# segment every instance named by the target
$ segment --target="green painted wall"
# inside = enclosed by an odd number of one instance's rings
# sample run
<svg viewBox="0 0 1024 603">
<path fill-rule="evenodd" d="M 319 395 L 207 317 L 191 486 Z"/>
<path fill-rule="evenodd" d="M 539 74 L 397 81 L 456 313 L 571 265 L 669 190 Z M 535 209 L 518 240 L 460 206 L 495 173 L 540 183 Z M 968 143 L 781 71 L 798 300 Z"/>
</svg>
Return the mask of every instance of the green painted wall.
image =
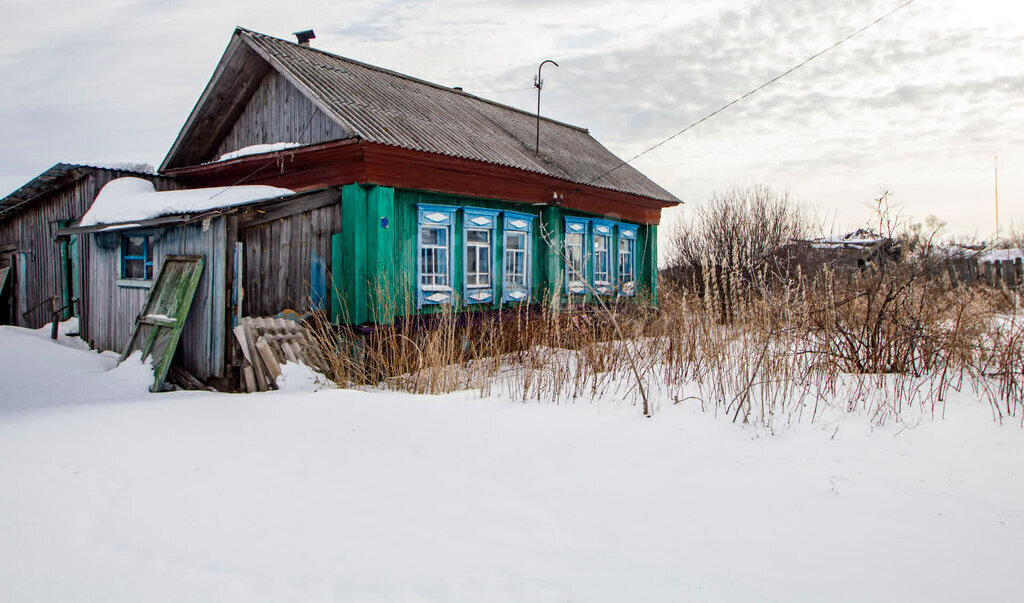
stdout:
<svg viewBox="0 0 1024 603">
<path fill-rule="evenodd" d="M 531 302 L 560 306 L 568 301 L 564 293 L 564 216 L 602 217 L 555 207 L 539 206 L 368 185 L 353 184 L 342 187 L 342 231 L 333 238 L 332 264 L 334 268 L 331 310 L 334 322 L 353 324 L 375 323 L 388 325 L 396 316 L 445 312 L 444 306 L 431 305 L 416 309 L 417 206 L 421 204 L 515 211 L 536 216 L 532 229 Z M 495 231 L 493 251 L 493 272 L 497 277 L 494 303 L 462 305 L 461 301 L 463 284 L 463 215 L 458 211 L 453 228 L 453 288 L 456 294 L 456 310 L 469 312 L 491 310 L 516 304 L 502 304 L 501 262 L 504 254 L 501 221 Z M 640 226 L 636 243 L 638 291 L 654 290 L 656 283 L 656 227 Z M 593 301 L 589 294 L 573 297 L 572 304 Z M 587 275 L 592 275 L 592 260 L 588 254 Z M 588 234 L 586 247 L 592 250 L 592 235 Z"/>
</svg>

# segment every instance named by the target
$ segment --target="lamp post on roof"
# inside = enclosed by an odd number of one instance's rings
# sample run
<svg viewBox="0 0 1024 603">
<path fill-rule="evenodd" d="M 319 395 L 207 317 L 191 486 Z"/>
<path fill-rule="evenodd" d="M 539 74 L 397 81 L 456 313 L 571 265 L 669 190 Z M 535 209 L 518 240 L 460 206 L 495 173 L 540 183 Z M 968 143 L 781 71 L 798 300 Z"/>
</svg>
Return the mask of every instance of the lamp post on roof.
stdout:
<svg viewBox="0 0 1024 603">
<path fill-rule="evenodd" d="M 541 70 L 545 64 L 550 63 L 557 67 L 559 66 L 555 61 L 549 59 L 543 61 L 538 68 L 538 73 L 535 77 L 534 85 L 537 89 L 537 116 L 536 133 L 535 152 L 539 154 L 539 141 L 540 119 L 540 113 L 541 91 L 543 85 L 543 81 L 541 75 Z"/>
</svg>

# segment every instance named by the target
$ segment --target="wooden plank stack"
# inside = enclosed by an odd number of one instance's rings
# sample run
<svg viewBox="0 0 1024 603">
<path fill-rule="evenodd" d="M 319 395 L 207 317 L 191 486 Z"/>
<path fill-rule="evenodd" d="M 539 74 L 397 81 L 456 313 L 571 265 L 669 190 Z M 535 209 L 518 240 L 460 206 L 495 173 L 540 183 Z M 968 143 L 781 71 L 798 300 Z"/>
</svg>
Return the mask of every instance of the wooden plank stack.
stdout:
<svg viewBox="0 0 1024 603">
<path fill-rule="evenodd" d="M 241 348 L 244 357 L 242 369 L 242 390 L 249 392 L 276 390 L 276 380 L 281 374 L 280 366 L 288 362 L 300 362 L 323 373 L 327 364 L 320 351 L 318 344 L 307 329 L 300 323 L 285 318 L 243 317 L 238 326 L 234 327 L 233 332 Z"/>
</svg>

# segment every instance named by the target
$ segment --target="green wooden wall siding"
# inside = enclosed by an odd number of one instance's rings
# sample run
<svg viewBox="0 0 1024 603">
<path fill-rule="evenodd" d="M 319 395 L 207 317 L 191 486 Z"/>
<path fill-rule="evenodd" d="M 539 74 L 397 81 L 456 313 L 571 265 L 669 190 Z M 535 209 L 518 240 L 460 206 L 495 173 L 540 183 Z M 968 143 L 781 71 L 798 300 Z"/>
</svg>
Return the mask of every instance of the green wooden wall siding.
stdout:
<svg viewBox="0 0 1024 603">
<path fill-rule="evenodd" d="M 375 323 L 388 324 L 397 316 L 445 312 L 443 305 L 429 305 L 416 309 L 417 239 L 417 206 L 422 204 L 515 211 L 536 216 L 531 234 L 531 303 L 565 304 L 563 250 L 565 216 L 596 217 L 589 214 L 547 206 L 527 206 L 523 204 L 370 185 L 353 184 L 342 187 L 342 215 L 341 232 L 333 238 L 332 263 L 334 268 L 331 312 L 333 322 L 353 324 Z M 452 286 L 456 294 L 456 310 L 469 312 L 489 310 L 516 305 L 502 302 L 503 228 L 495 229 L 492 259 L 495 278 L 495 302 L 483 304 L 462 304 L 463 272 L 463 215 L 458 212 L 453 227 Z M 638 290 L 656 290 L 656 227 L 640 225 L 636 245 Z M 584 296 L 574 296 L 573 303 L 593 301 L 590 293 Z M 586 266 L 588 278 L 592 272 L 592 257 Z M 592 249 L 592 234 L 587 234 L 588 249 Z"/>
</svg>

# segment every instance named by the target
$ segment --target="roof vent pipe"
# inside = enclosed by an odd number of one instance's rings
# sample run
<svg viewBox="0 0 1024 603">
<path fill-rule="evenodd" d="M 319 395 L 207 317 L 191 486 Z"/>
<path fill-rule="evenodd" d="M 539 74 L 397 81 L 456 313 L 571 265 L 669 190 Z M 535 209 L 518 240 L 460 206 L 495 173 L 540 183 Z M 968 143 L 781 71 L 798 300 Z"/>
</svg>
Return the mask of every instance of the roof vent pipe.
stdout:
<svg viewBox="0 0 1024 603">
<path fill-rule="evenodd" d="M 292 33 L 297 37 L 298 45 L 307 47 L 310 46 L 309 40 L 314 39 L 316 37 L 313 30 L 305 30 L 297 32 Z"/>
</svg>

